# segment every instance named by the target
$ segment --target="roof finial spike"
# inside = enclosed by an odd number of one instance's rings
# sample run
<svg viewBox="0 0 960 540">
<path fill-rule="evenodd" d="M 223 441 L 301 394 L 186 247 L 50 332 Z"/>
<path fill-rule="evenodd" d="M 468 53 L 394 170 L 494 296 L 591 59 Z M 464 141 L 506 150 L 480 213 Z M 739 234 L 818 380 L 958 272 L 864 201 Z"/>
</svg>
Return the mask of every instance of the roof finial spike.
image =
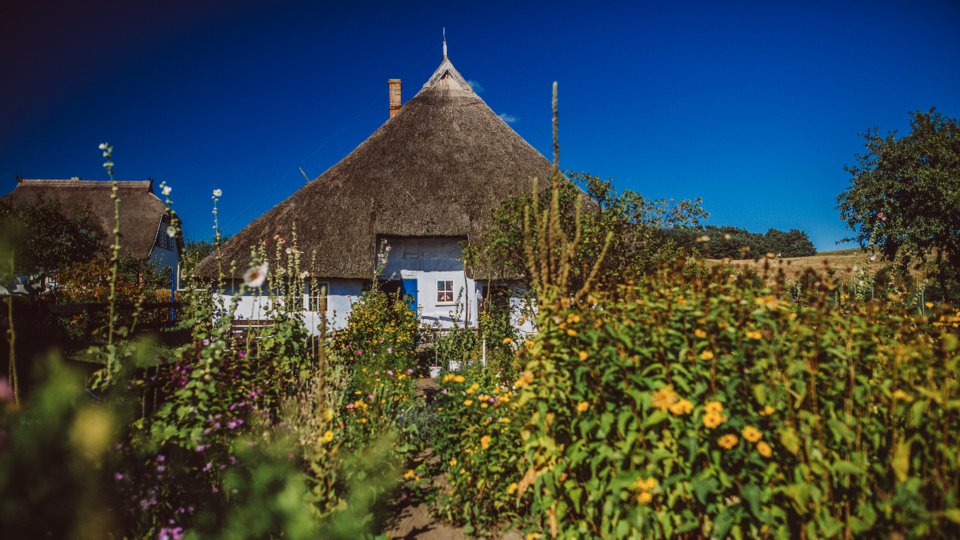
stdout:
<svg viewBox="0 0 960 540">
<path fill-rule="evenodd" d="M 445 60 L 447 57 L 447 46 L 445 38 L 445 27 L 443 27 L 443 53 Z"/>
</svg>

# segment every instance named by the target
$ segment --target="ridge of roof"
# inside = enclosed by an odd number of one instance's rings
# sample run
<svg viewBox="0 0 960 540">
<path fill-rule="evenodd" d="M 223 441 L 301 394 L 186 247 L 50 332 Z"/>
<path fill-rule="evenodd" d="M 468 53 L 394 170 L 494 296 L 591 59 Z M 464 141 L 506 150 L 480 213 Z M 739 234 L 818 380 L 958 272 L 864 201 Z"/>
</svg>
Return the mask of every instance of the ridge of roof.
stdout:
<svg viewBox="0 0 960 540">
<path fill-rule="evenodd" d="M 438 84 L 447 74 L 460 88 L 458 89 L 474 93 L 472 88 L 455 68 L 449 58 L 445 55 L 443 61 L 433 74 L 423 86 L 419 93 L 432 88 Z"/>
<path fill-rule="evenodd" d="M 61 189 L 63 188 L 102 189 L 112 189 L 112 181 L 94 181 L 74 179 L 20 179 L 17 186 L 30 187 L 48 187 Z M 143 189 L 149 193 L 153 193 L 153 179 L 138 181 L 117 181 L 118 188 L 123 189 Z"/>
</svg>

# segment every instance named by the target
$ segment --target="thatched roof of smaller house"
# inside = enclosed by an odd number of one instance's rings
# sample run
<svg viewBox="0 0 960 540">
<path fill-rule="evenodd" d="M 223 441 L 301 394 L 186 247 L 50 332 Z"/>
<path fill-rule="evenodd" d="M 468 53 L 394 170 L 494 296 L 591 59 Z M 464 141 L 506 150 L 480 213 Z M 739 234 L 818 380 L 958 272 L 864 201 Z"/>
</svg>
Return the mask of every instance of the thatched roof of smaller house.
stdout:
<svg viewBox="0 0 960 540">
<path fill-rule="evenodd" d="M 374 271 L 377 238 L 389 237 L 464 237 L 473 243 L 490 224 L 491 212 L 504 198 L 531 191 L 535 176 L 543 181 L 551 174 L 552 164 L 490 109 L 446 58 L 419 92 L 349 155 L 233 236 L 222 248 L 224 267 L 235 261 L 238 274 L 249 265 L 251 247 L 278 235 L 289 240 L 295 223 L 299 247 L 313 276 L 329 278 L 370 278 Z M 211 256 L 197 266 L 196 275 L 216 276 L 217 264 Z"/>
<path fill-rule="evenodd" d="M 57 180 L 33 180 L 21 179 L 13 191 L 2 198 L 3 202 L 15 205 L 34 204 L 40 194 L 45 202 L 61 202 L 63 214 L 72 219 L 81 208 L 89 208 L 90 220 L 101 228 L 105 234 L 104 244 L 109 247 L 114 244 L 115 209 L 114 202 L 110 197 L 113 184 L 109 181 Z M 140 181 L 117 181 L 120 204 L 120 243 L 121 249 L 142 260 L 149 258 L 162 223 L 169 223 L 169 207 L 153 193 L 153 180 Z M 178 236 L 178 242 L 182 247 L 182 240 Z"/>
</svg>

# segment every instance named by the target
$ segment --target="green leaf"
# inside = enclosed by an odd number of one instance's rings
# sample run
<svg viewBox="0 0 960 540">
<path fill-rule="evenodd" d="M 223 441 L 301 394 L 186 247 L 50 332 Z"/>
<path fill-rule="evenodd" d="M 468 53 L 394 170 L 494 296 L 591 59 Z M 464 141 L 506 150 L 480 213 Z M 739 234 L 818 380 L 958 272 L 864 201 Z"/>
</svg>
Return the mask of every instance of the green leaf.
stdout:
<svg viewBox="0 0 960 540">
<path fill-rule="evenodd" d="M 646 427 L 650 427 L 655 425 L 669 418 L 669 414 L 664 411 L 658 410 L 650 415 L 647 419 L 644 425 Z"/>
<path fill-rule="evenodd" d="M 956 523 L 960 523 L 960 509 L 952 508 L 954 509 L 948 509 L 943 512 L 944 517 Z"/>
<path fill-rule="evenodd" d="M 834 473 L 851 474 L 861 475 L 863 472 L 860 468 L 853 464 L 851 461 L 840 460 L 833 463 L 831 467 Z"/>
<path fill-rule="evenodd" d="M 836 419 L 832 418 L 827 421 L 828 426 L 838 438 L 845 440 L 849 442 L 855 440 L 855 435 L 850 430 L 846 424 Z"/>
<path fill-rule="evenodd" d="M 800 451 L 800 440 L 793 428 L 785 428 L 780 431 L 779 434 L 781 444 L 790 452 L 795 455 Z"/>
<path fill-rule="evenodd" d="M 911 440 L 904 441 L 902 440 L 898 443 L 894 458 L 892 461 L 891 465 L 896 476 L 900 484 L 907 481 L 909 470 L 910 448 Z"/>
<path fill-rule="evenodd" d="M 748 502 L 751 513 L 758 518 L 761 518 L 760 504 L 760 500 L 762 493 L 761 488 L 754 484 L 749 484 L 741 487 L 741 494 L 744 500 Z"/>
<path fill-rule="evenodd" d="M 701 504 L 707 504 L 707 495 L 715 492 L 719 486 L 719 484 L 715 478 L 702 479 L 698 478 L 693 480 L 691 483 L 695 494 Z"/>
</svg>

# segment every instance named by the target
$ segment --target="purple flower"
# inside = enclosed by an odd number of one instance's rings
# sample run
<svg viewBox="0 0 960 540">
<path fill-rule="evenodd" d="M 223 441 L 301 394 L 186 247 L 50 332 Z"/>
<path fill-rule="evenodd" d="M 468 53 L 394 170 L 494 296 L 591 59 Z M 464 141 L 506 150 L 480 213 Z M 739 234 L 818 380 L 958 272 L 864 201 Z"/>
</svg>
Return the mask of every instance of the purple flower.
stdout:
<svg viewBox="0 0 960 540">
<path fill-rule="evenodd" d="M 447 394 L 447 389 L 443 389 L 442 392 L 443 394 Z"/>
<path fill-rule="evenodd" d="M 390 370 L 389 369 L 386 373 L 391 376 L 393 375 L 393 372 Z"/>
<path fill-rule="evenodd" d="M 213 487 L 212 490 L 213 493 L 218 493 L 218 489 L 215 487 Z"/>
<path fill-rule="evenodd" d="M 218 422 L 216 423 L 215 423 L 213 427 L 216 429 L 219 429 L 221 427 L 219 422 Z"/>
<path fill-rule="evenodd" d="M 201 445 L 197 447 L 197 452 L 201 452 L 205 451 L 206 448 L 205 445 Z"/>
<path fill-rule="evenodd" d="M 368 399 L 372 400 L 374 396 L 372 395 L 368 395 L 368 397 L 367 395 Z"/>
<path fill-rule="evenodd" d="M 412 369 L 408 369 L 407 372 L 408 374 L 412 374 L 413 372 L 413 370 Z"/>
<path fill-rule="evenodd" d="M 376 371 L 375 370 L 374 375 L 378 375 L 379 373 L 380 372 Z"/>
<path fill-rule="evenodd" d="M 488 401 L 491 403 L 495 403 L 496 402 L 496 398 L 492 397 L 490 397 Z"/>
<path fill-rule="evenodd" d="M 233 429 L 237 427 L 237 425 L 238 425 L 236 421 L 231 421 L 229 422 L 228 422 L 227 426 L 229 429 Z"/>
<path fill-rule="evenodd" d="M 212 429 L 208 428 L 203 431 L 204 436 L 205 435 L 208 435 Z"/>
<path fill-rule="evenodd" d="M 363 351 L 362 350 L 358 350 L 357 355 L 359 356 L 363 354 Z"/>
<path fill-rule="evenodd" d="M 352 409 L 354 408 L 354 404 L 353 403 L 349 403 L 347 406 L 348 409 Z"/>
<path fill-rule="evenodd" d="M 114 477 L 116 481 L 120 481 L 122 480 L 124 476 L 120 473 L 115 473 Z"/>
<path fill-rule="evenodd" d="M 157 467 L 157 471 L 159 472 L 163 472 L 165 469 L 166 468 L 162 465 L 161 465 Z"/>
<path fill-rule="evenodd" d="M 388 353 L 392 353 L 392 347 L 388 347 L 387 350 Z"/>
<path fill-rule="evenodd" d="M 244 358 L 246 353 L 244 352 L 240 352 L 239 355 L 240 358 Z"/>
<path fill-rule="evenodd" d="M 205 472 L 209 471 L 212 467 L 213 466 L 212 462 L 208 462 L 208 464 L 202 469 L 204 473 Z"/>
<path fill-rule="evenodd" d="M 203 345 L 206 346 L 207 346 L 211 343 L 210 342 L 208 339 L 204 339 L 203 341 Z"/>
</svg>

